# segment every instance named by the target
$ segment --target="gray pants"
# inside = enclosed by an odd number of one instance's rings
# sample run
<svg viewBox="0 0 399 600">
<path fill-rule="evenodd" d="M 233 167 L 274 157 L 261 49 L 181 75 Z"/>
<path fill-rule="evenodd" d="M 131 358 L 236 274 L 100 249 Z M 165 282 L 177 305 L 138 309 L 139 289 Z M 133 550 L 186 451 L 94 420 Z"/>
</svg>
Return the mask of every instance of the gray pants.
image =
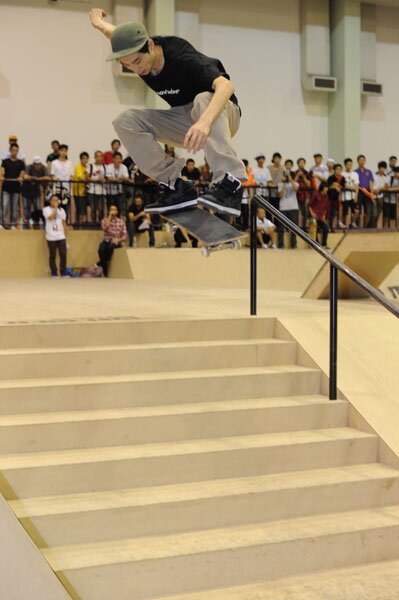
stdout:
<svg viewBox="0 0 399 600">
<path fill-rule="evenodd" d="M 196 122 L 207 107 L 213 96 L 211 92 L 202 92 L 196 96 L 193 102 L 183 106 L 173 107 L 168 110 L 156 109 L 129 109 L 116 118 L 113 123 L 116 132 L 131 156 L 141 171 L 157 181 L 173 184 L 180 173 L 185 163 L 185 159 L 174 159 L 166 155 L 159 142 L 183 147 L 185 137 L 190 127 Z M 243 164 L 232 147 L 232 139 L 239 127 L 240 117 L 239 108 L 230 100 L 223 111 L 214 122 L 204 150 L 207 162 L 210 166 L 215 183 L 223 178 L 227 171 L 243 180 L 247 179 Z"/>
</svg>

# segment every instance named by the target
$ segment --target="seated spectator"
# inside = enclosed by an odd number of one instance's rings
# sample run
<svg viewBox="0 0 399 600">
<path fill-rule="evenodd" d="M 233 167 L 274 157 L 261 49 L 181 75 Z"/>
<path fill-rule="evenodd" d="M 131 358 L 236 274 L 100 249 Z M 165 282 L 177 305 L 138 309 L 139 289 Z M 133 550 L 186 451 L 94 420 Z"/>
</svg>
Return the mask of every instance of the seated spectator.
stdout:
<svg viewBox="0 0 399 600">
<path fill-rule="evenodd" d="M 88 201 L 91 211 L 91 219 L 93 223 L 97 223 L 99 224 L 103 217 L 105 202 L 105 185 L 104 187 L 106 172 L 103 162 L 103 152 L 98 150 L 94 155 L 94 163 L 90 165 L 89 172 Z"/>
<path fill-rule="evenodd" d="M 47 164 L 47 168 L 50 173 L 51 171 L 51 163 L 55 160 L 59 158 L 59 150 L 60 144 L 58 140 L 53 140 L 51 143 L 52 151 L 53 152 L 49 153 L 46 160 Z"/>
<path fill-rule="evenodd" d="M 391 177 L 390 182 L 389 193 L 386 197 L 386 201 L 383 207 L 383 227 L 397 227 L 397 202 L 399 195 L 399 167 L 393 167 L 393 174 Z"/>
<path fill-rule="evenodd" d="M 122 212 L 124 196 L 124 190 L 122 182 L 128 182 L 130 181 L 127 167 L 122 162 L 123 158 L 121 152 L 114 152 L 113 163 L 106 165 L 106 178 L 108 182 L 106 186 L 107 192 L 107 208 L 109 209 L 111 205 L 117 206 L 119 215 Z"/>
<path fill-rule="evenodd" d="M 59 147 L 59 158 L 52 161 L 51 164 L 51 175 L 57 183 L 54 187 L 53 192 L 59 197 L 61 205 L 65 212 L 68 220 L 69 208 L 71 193 L 70 181 L 73 177 L 74 173 L 73 163 L 68 159 L 68 146 L 62 143 Z"/>
<path fill-rule="evenodd" d="M 241 208 L 241 227 L 242 231 L 247 231 L 249 227 L 249 206 L 250 200 L 253 196 L 255 191 L 254 187 L 256 184 L 253 173 L 252 169 L 249 165 L 249 161 L 246 159 L 241 159 L 245 167 L 247 178 L 247 180 L 243 182 L 243 192 Z"/>
<path fill-rule="evenodd" d="M 195 161 L 190 158 L 186 160 L 186 164 L 183 168 L 181 172 L 182 178 L 188 180 L 192 181 L 195 185 L 198 185 L 200 181 L 200 173 L 199 169 L 195 166 Z"/>
<path fill-rule="evenodd" d="M 188 232 L 185 228 L 177 226 L 174 233 L 175 248 L 181 248 L 183 243 L 187 243 L 190 247 L 194 248 L 198 248 L 198 240 L 190 234 Z"/>
<path fill-rule="evenodd" d="M 151 216 L 145 212 L 143 197 L 136 195 L 132 204 L 128 207 L 127 224 L 127 229 L 129 241 L 129 247 L 133 247 L 136 235 L 148 231 L 149 237 L 149 246 L 154 247 L 155 245 L 154 228 L 151 221 Z"/>
<path fill-rule="evenodd" d="M 319 187 L 320 183 L 326 182 L 329 176 L 329 171 L 327 166 L 323 162 L 323 157 L 321 153 L 316 153 L 313 157 L 315 162 L 310 171 L 312 175 L 315 179 L 316 186 Z"/>
<path fill-rule="evenodd" d="M 56 195 L 52 195 L 49 202 L 49 206 L 43 207 L 43 215 L 45 219 L 45 235 L 49 250 L 49 264 L 52 277 L 58 277 L 58 272 L 56 262 L 56 254 L 58 249 L 60 265 L 60 275 L 66 277 L 67 250 L 66 237 L 66 214 L 63 208 L 60 207 L 60 200 Z"/>
<path fill-rule="evenodd" d="M 311 190 L 311 178 L 308 171 L 306 169 L 306 160 L 303 158 L 299 158 L 297 161 L 298 170 L 294 173 L 294 180 L 298 185 L 297 197 L 300 214 L 302 215 L 302 228 L 305 232 L 308 218 L 308 206 Z"/>
<path fill-rule="evenodd" d="M 29 226 L 29 222 L 32 218 L 32 214 L 42 210 L 44 197 L 44 188 L 49 180 L 48 171 L 42 162 L 41 157 L 35 156 L 31 165 L 27 167 L 23 177 L 22 191 L 24 212 L 24 221 L 26 226 Z"/>
<path fill-rule="evenodd" d="M 108 266 L 113 254 L 114 250 L 122 247 L 127 238 L 127 232 L 125 223 L 122 219 L 118 217 L 118 205 L 110 204 L 108 211 L 108 216 L 104 218 L 101 223 L 101 227 L 104 232 L 104 238 L 98 249 L 99 259 L 96 265 L 102 267 L 104 277 L 108 277 Z"/>
<path fill-rule="evenodd" d="M 80 163 L 75 168 L 73 178 L 75 182 L 73 184 L 73 193 L 75 205 L 75 215 L 76 223 L 79 225 L 86 221 L 87 221 L 87 210 L 88 206 L 87 193 L 87 182 L 90 176 L 89 155 L 86 151 L 80 153 Z M 78 181 L 82 181 L 84 183 L 75 183 Z"/>
<path fill-rule="evenodd" d="M 165 154 L 170 157 L 174 159 L 178 159 L 179 157 L 177 153 L 175 151 L 175 145 L 165 144 L 164 147 Z"/>
<path fill-rule="evenodd" d="M 9 144 L 8 148 L 3 150 L 1 154 L 1 160 L 3 160 L 7 159 L 11 157 L 11 146 L 13 145 L 17 145 L 18 149 L 18 151 L 17 158 L 25 163 L 26 156 L 24 151 L 23 151 L 19 148 L 17 136 L 15 135 L 10 135 L 8 140 Z"/>
<path fill-rule="evenodd" d="M 328 194 L 330 202 L 329 220 L 330 232 L 334 232 L 334 220 L 338 214 L 340 203 L 342 193 L 345 188 L 346 183 L 345 179 L 342 174 L 342 165 L 338 163 L 334 165 L 334 174 L 330 176 L 327 181 L 329 188 L 329 192 Z M 343 228 L 344 226 L 341 222 L 337 222 L 339 227 Z"/>
<path fill-rule="evenodd" d="M 366 157 L 362 154 L 357 157 L 358 167 L 356 171 L 359 177 L 359 191 L 358 198 L 359 212 L 363 207 L 364 215 L 364 227 L 374 226 L 373 223 L 373 215 L 377 213 L 374 208 L 375 202 L 373 191 L 374 179 L 372 171 L 366 168 Z"/>
<path fill-rule="evenodd" d="M 103 160 L 105 165 L 108 165 L 113 164 L 114 159 L 114 155 L 115 153 L 120 151 L 121 145 L 121 143 L 119 139 L 113 139 L 111 143 L 111 150 L 105 151 L 103 154 Z"/>
<path fill-rule="evenodd" d="M 281 181 L 278 186 L 278 190 L 280 195 L 280 211 L 289 219 L 296 224 L 298 224 L 298 204 L 297 197 L 298 183 L 294 181 L 293 173 L 286 167 Z M 278 248 L 285 248 L 284 239 L 284 227 L 280 226 L 277 230 L 278 234 Z M 296 235 L 292 232 L 290 232 L 290 247 L 294 250 L 297 246 Z"/>
<path fill-rule="evenodd" d="M 311 236 L 317 240 L 318 231 L 320 230 L 322 234 L 322 246 L 327 248 L 328 230 L 329 232 L 328 224 L 330 205 L 330 201 L 328 196 L 329 186 L 327 182 L 322 182 L 320 185 L 319 190 L 315 190 L 312 195 L 309 202 L 309 231 L 315 234 Z"/>
<path fill-rule="evenodd" d="M 377 227 L 380 215 L 383 209 L 384 201 L 385 196 L 387 195 L 387 191 L 390 185 L 390 178 L 386 175 L 387 163 L 384 161 L 380 161 L 378 164 L 378 170 L 376 174 L 374 174 L 374 180 L 373 191 L 375 199 L 376 206 L 376 210 L 375 227 Z"/>
<path fill-rule="evenodd" d="M 275 249 L 276 247 L 274 243 L 274 234 L 276 227 L 273 222 L 272 222 L 266 218 L 266 212 L 264 208 L 258 206 L 257 211 L 257 239 L 258 243 L 262 248 L 266 249 L 270 248 Z"/>
<path fill-rule="evenodd" d="M 203 188 L 204 188 L 208 187 L 211 182 L 212 182 L 213 174 L 206 160 L 205 159 L 205 163 L 200 167 L 200 183 Z"/>
<path fill-rule="evenodd" d="M 2 187 L 1 218 L 2 224 L 11 222 L 11 227 L 15 228 L 18 222 L 20 200 L 21 182 L 24 175 L 25 163 L 20 159 L 18 159 L 18 153 L 19 149 L 18 144 L 15 143 L 10 145 L 10 157 L 2 160 L 0 178 L 4 179 Z M 10 220 L 8 220 L 8 212 L 10 208 Z"/>
<path fill-rule="evenodd" d="M 343 208 L 342 211 L 342 221 L 345 227 L 347 223 L 347 216 L 350 209 L 351 213 L 351 221 L 349 225 L 349 229 L 356 229 L 359 216 L 358 198 L 359 188 L 359 177 L 357 172 L 353 170 L 353 162 L 351 158 L 346 158 L 344 162 L 345 168 L 343 175 L 345 179 L 345 189 L 341 196 Z"/>
</svg>

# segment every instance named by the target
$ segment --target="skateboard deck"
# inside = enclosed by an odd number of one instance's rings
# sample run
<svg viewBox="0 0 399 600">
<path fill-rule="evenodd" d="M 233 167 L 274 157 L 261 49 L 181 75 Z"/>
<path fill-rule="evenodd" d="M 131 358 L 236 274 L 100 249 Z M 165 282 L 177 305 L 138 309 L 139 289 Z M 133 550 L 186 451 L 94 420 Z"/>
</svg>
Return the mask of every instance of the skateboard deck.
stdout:
<svg viewBox="0 0 399 600">
<path fill-rule="evenodd" d="M 223 220 L 199 208 L 195 208 L 190 210 L 178 212 L 174 212 L 163 215 L 164 218 L 172 223 L 185 229 L 194 237 L 204 244 L 203 254 L 207 256 L 213 251 L 228 248 L 237 249 L 241 247 L 240 239 L 244 238 L 245 234 Z"/>
</svg>

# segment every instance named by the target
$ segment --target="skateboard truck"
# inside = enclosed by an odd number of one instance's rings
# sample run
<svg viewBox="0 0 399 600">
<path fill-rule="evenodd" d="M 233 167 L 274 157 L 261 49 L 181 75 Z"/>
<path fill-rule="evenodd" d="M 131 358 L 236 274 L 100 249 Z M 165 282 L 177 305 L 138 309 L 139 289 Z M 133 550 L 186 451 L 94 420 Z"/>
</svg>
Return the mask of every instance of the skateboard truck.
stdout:
<svg viewBox="0 0 399 600">
<path fill-rule="evenodd" d="M 228 249 L 237 250 L 241 248 L 241 242 L 238 240 L 234 240 L 229 242 L 219 244 L 212 246 L 204 246 L 201 250 L 201 254 L 205 257 L 209 257 L 212 253 L 223 250 Z"/>
</svg>

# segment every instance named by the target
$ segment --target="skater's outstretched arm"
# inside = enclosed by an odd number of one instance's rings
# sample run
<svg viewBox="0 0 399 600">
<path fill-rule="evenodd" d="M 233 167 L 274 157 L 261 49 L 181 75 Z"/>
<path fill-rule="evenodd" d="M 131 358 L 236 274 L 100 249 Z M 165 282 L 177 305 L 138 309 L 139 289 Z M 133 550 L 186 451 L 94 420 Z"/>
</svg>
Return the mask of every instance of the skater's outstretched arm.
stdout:
<svg viewBox="0 0 399 600">
<path fill-rule="evenodd" d="M 109 39 L 110 39 L 115 28 L 115 25 L 108 23 L 105 19 L 108 15 L 103 9 L 99 8 L 92 8 L 89 13 L 91 22 L 94 28 L 98 29 L 100 31 Z"/>
<path fill-rule="evenodd" d="M 233 84 L 223 76 L 219 76 L 213 82 L 214 94 L 209 104 L 196 123 L 188 131 L 185 138 L 184 145 L 188 151 L 195 153 L 200 150 L 203 149 L 210 134 L 212 125 L 217 118 L 222 112 L 235 90 Z"/>
</svg>

